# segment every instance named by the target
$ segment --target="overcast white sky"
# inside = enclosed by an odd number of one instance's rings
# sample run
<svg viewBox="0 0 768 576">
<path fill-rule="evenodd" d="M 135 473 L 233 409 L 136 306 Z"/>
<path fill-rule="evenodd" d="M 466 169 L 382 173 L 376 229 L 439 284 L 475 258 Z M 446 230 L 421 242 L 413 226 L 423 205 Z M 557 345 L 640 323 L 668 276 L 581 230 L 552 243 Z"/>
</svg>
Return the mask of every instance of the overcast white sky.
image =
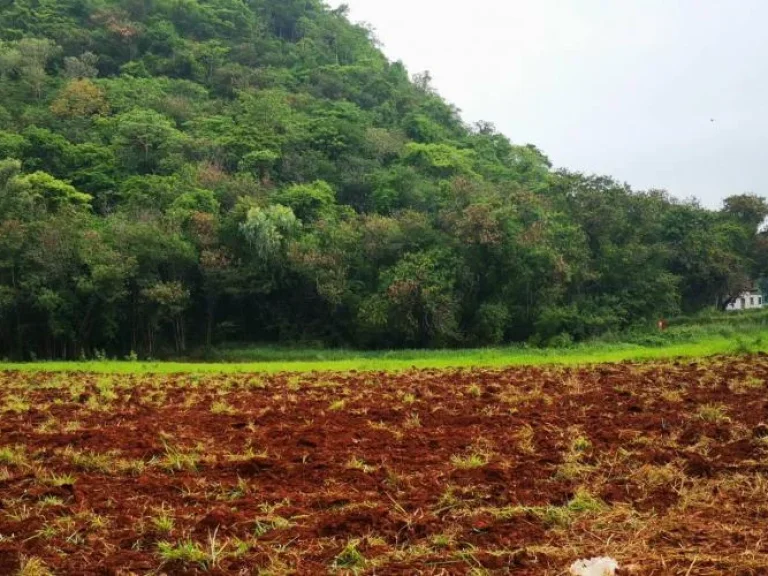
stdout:
<svg viewBox="0 0 768 576">
<path fill-rule="evenodd" d="M 439 93 L 462 109 L 466 121 L 490 120 L 516 144 L 533 143 L 543 150 L 557 167 L 611 175 L 637 189 L 664 188 L 680 198 L 695 196 L 708 206 L 718 208 L 723 197 L 746 191 L 768 196 L 768 55 L 768 0 L 409 0 L 346 0 L 352 20 L 371 23 L 389 58 L 403 61 L 411 72 L 430 70 Z M 328 0 L 333 7 L 343 2 Z"/>
</svg>

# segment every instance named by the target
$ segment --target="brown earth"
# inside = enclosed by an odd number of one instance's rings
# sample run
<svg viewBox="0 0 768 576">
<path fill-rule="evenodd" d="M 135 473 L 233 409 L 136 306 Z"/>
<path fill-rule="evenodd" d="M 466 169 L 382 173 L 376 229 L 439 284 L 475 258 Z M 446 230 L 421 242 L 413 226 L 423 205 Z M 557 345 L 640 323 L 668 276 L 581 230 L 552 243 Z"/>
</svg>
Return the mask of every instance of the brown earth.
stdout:
<svg viewBox="0 0 768 576">
<path fill-rule="evenodd" d="M 619 559 L 625 574 L 738 575 L 768 574 L 768 358 L 757 356 L 690 362 L 609 365 L 589 368 L 531 368 L 329 374 L 117 376 L 8 372 L 0 374 L 0 575 L 31 572 L 38 559 L 55 575 L 202 574 L 564 574 L 575 559 L 605 554 Z M 174 560 L 185 542 L 193 552 Z"/>
</svg>

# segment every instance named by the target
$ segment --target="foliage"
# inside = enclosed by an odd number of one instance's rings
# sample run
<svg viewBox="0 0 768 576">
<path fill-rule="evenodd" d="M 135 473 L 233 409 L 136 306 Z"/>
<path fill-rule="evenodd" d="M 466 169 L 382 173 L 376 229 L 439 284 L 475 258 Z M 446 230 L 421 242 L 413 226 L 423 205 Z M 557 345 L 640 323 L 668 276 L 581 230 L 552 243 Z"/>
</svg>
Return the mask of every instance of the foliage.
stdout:
<svg viewBox="0 0 768 576">
<path fill-rule="evenodd" d="M 117 356 L 157 357 L 229 341 L 303 342 L 374 347 L 484 346 L 515 342 L 563 345 L 632 329 L 666 316 L 726 306 L 737 294 L 768 275 L 768 235 L 760 229 L 768 208 L 763 198 L 748 194 L 729 197 L 720 212 L 655 191 L 637 192 L 608 178 L 554 170 L 549 159 L 533 145 L 515 145 L 485 121 L 470 127 L 432 88 L 429 72 L 410 77 L 402 63 L 386 61 L 367 27 L 350 23 L 343 9 L 331 10 L 318 0 L 256 0 L 247 3 L 186 1 L 181 6 L 163 0 L 139 5 L 125 0 L 63 0 L 40 7 L 28 0 L 16 0 L 0 16 L 0 357 L 78 358 L 104 352 Z"/>
</svg>

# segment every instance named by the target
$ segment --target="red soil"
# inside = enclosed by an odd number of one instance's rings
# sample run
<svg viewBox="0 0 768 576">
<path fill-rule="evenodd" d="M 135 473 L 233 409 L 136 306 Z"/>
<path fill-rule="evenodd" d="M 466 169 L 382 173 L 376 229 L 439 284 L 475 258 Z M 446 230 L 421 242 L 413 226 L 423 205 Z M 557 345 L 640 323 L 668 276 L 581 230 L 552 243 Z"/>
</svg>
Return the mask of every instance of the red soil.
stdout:
<svg viewBox="0 0 768 576">
<path fill-rule="evenodd" d="M 339 556 L 351 540 L 362 557 L 357 570 L 372 574 L 463 574 L 482 567 L 492 573 L 560 574 L 579 556 L 627 553 L 644 538 L 634 557 L 619 557 L 623 564 L 643 565 L 640 574 L 768 574 L 754 562 L 738 563 L 745 549 L 755 558 L 768 558 L 768 545 L 757 534 L 766 527 L 763 490 L 728 492 L 727 478 L 761 478 L 768 470 L 768 394 L 768 360 L 757 357 L 671 364 L 613 365 L 590 368 L 520 368 L 500 370 L 416 371 L 401 374 L 369 373 L 191 376 L 119 376 L 0 373 L 0 575 L 16 573 L 23 557 L 37 556 L 57 575 L 182 574 L 321 574 L 342 570 L 347 559 Z M 208 549 L 211 537 L 223 550 L 214 565 L 162 560 L 157 542 L 193 540 Z M 687 486 L 721 491 L 721 510 L 692 506 L 691 521 L 655 530 L 652 523 L 678 511 Z M 552 524 L 541 511 L 563 506 L 584 489 L 605 504 L 602 512 L 575 515 L 571 525 Z M 196 454 L 196 468 L 169 469 L 169 453 Z M 161 534 L 151 520 L 163 510 L 175 520 L 171 534 Z M 633 527 L 611 515 L 622 511 L 645 522 L 647 533 L 636 535 Z M 475 453 L 482 458 L 479 467 L 462 469 L 455 459 Z M 3 448 L 26 449 L 22 462 L 3 457 Z M 109 454 L 99 466 L 72 455 Z M 666 470 L 680 474 L 655 480 L 648 474 Z M 700 407 L 716 406 L 714 417 Z M 569 474 L 568 463 L 583 467 Z M 707 555 L 690 564 L 702 549 Z"/>
</svg>

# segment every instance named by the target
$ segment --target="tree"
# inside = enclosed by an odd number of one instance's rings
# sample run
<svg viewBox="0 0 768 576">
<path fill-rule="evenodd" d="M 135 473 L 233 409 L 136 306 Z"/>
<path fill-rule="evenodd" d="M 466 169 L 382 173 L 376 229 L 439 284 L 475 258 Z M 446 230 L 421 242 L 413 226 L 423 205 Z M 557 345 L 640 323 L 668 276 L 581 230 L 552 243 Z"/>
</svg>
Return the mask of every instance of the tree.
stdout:
<svg viewBox="0 0 768 576">
<path fill-rule="evenodd" d="M 89 80 L 85 79 L 77 79 L 69 82 L 61 91 L 51 105 L 51 110 L 56 116 L 66 119 L 79 119 L 97 115 L 104 115 L 108 113 L 109 107 L 103 91 Z"/>
<path fill-rule="evenodd" d="M 13 216 L 26 220 L 32 219 L 37 215 L 48 213 L 56 213 L 63 210 L 88 210 L 92 199 L 90 195 L 80 192 L 69 184 L 41 171 L 30 174 L 12 174 L 21 166 L 17 163 L 7 162 L 0 166 L 0 171 L 5 172 L 5 182 L 0 191 L 0 204 L 6 217 Z"/>
<path fill-rule="evenodd" d="M 183 134 L 177 130 L 169 119 L 156 112 L 149 110 L 136 109 L 116 116 L 112 122 L 114 133 L 112 137 L 112 142 L 116 149 L 119 157 L 124 161 L 126 169 L 142 173 L 153 173 L 159 170 L 164 159 L 174 152 L 178 151 L 184 139 Z"/>
<path fill-rule="evenodd" d="M 358 313 L 358 319 L 366 339 L 379 345 L 414 346 L 419 347 L 448 345 L 458 340 L 458 302 L 454 293 L 457 263 L 449 252 L 444 250 L 431 250 L 405 255 L 399 262 L 382 273 L 378 292 L 364 301 Z"/>
<path fill-rule="evenodd" d="M 259 150 L 248 153 L 243 157 L 238 166 L 241 171 L 246 171 L 251 173 L 258 177 L 262 183 L 266 184 L 269 182 L 272 170 L 280 158 L 279 154 L 270 150 Z"/>
<path fill-rule="evenodd" d="M 172 325 L 176 352 L 180 353 L 186 351 L 186 338 L 184 314 L 190 302 L 190 292 L 179 282 L 159 282 L 142 290 L 141 295 L 154 309 L 150 322 L 150 328 L 148 338 L 150 356 L 154 348 L 155 332 L 162 324 L 167 322 Z"/>
<path fill-rule="evenodd" d="M 78 255 L 83 271 L 78 278 L 76 284 L 77 296 L 82 305 L 77 321 L 77 340 L 80 347 L 86 349 L 98 346 L 104 347 L 113 341 L 118 336 L 121 326 L 121 312 L 129 294 L 129 284 L 137 272 L 137 262 L 134 256 L 126 257 L 111 245 L 102 230 L 89 229 L 83 233 Z"/>
<path fill-rule="evenodd" d="M 29 141 L 22 135 L 9 132 L 0 131 L 0 158 L 21 158 L 25 156 L 30 146 Z"/>
<path fill-rule="evenodd" d="M 328 183 L 321 181 L 317 181 L 311 184 L 291 186 L 280 191 L 274 195 L 273 200 L 277 203 L 289 207 L 299 220 L 306 223 L 310 223 L 320 218 L 332 216 L 335 203 L 335 193 Z"/>
<path fill-rule="evenodd" d="M 254 206 L 248 211 L 246 219 L 240 226 L 240 230 L 251 248 L 260 259 L 267 260 L 274 258 L 286 247 L 288 241 L 298 230 L 300 223 L 290 208 L 280 205 L 276 205 L 263 209 Z"/>
<path fill-rule="evenodd" d="M 459 175 L 474 175 L 472 166 L 473 158 L 473 152 L 469 150 L 462 150 L 446 144 L 426 144 L 410 143 L 406 146 L 405 159 L 411 164 L 426 171 L 437 178 L 448 178 Z"/>
<path fill-rule="evenodd" d="M 50 60 L 62 50 L 52 40 L 45 38 L 38 38 L 26 37 L 12 43 L 0 44 L 0 75 L 11 80 L 17 78 L 22 82 L 32 91 L 38 101 L 42 99 L 42 92 L 48 80 L 47 67 Z"/>
<path fill-rule="evenodd" d="M 24 251 L 27 242 L 28 228 L 22 221 L 14 219 L 5 219 L 0 222 L 0 327 L 0 341 L 6 350 L 14 350 L 18 356 L 23 354 L 23 341 L 21 329 L 21 317 L 23 297 L 21 286 Z M 2 173 L 2 164 L 0 164 L 0 176 Z"/>
<path fill-rule="evenodd" d="M 752 231 L 756 231 L 768 216 L 768 203 L 766 199 L 753 194 L 742 194 L 744 195 L 730 196 L 724 200 L 724 204 L 723 213 L 734 218 L 740 223 Z"/>
<path fill-rule="evenodd" d="M 97 66 L 99 58 L 97 54 L 87 51 L 78 57 L 68 56 L 64 58 L 64 76 L 73 80 L 80 79 L 95 78 L 98 74 L 98 70 Z"/>
</svg>

